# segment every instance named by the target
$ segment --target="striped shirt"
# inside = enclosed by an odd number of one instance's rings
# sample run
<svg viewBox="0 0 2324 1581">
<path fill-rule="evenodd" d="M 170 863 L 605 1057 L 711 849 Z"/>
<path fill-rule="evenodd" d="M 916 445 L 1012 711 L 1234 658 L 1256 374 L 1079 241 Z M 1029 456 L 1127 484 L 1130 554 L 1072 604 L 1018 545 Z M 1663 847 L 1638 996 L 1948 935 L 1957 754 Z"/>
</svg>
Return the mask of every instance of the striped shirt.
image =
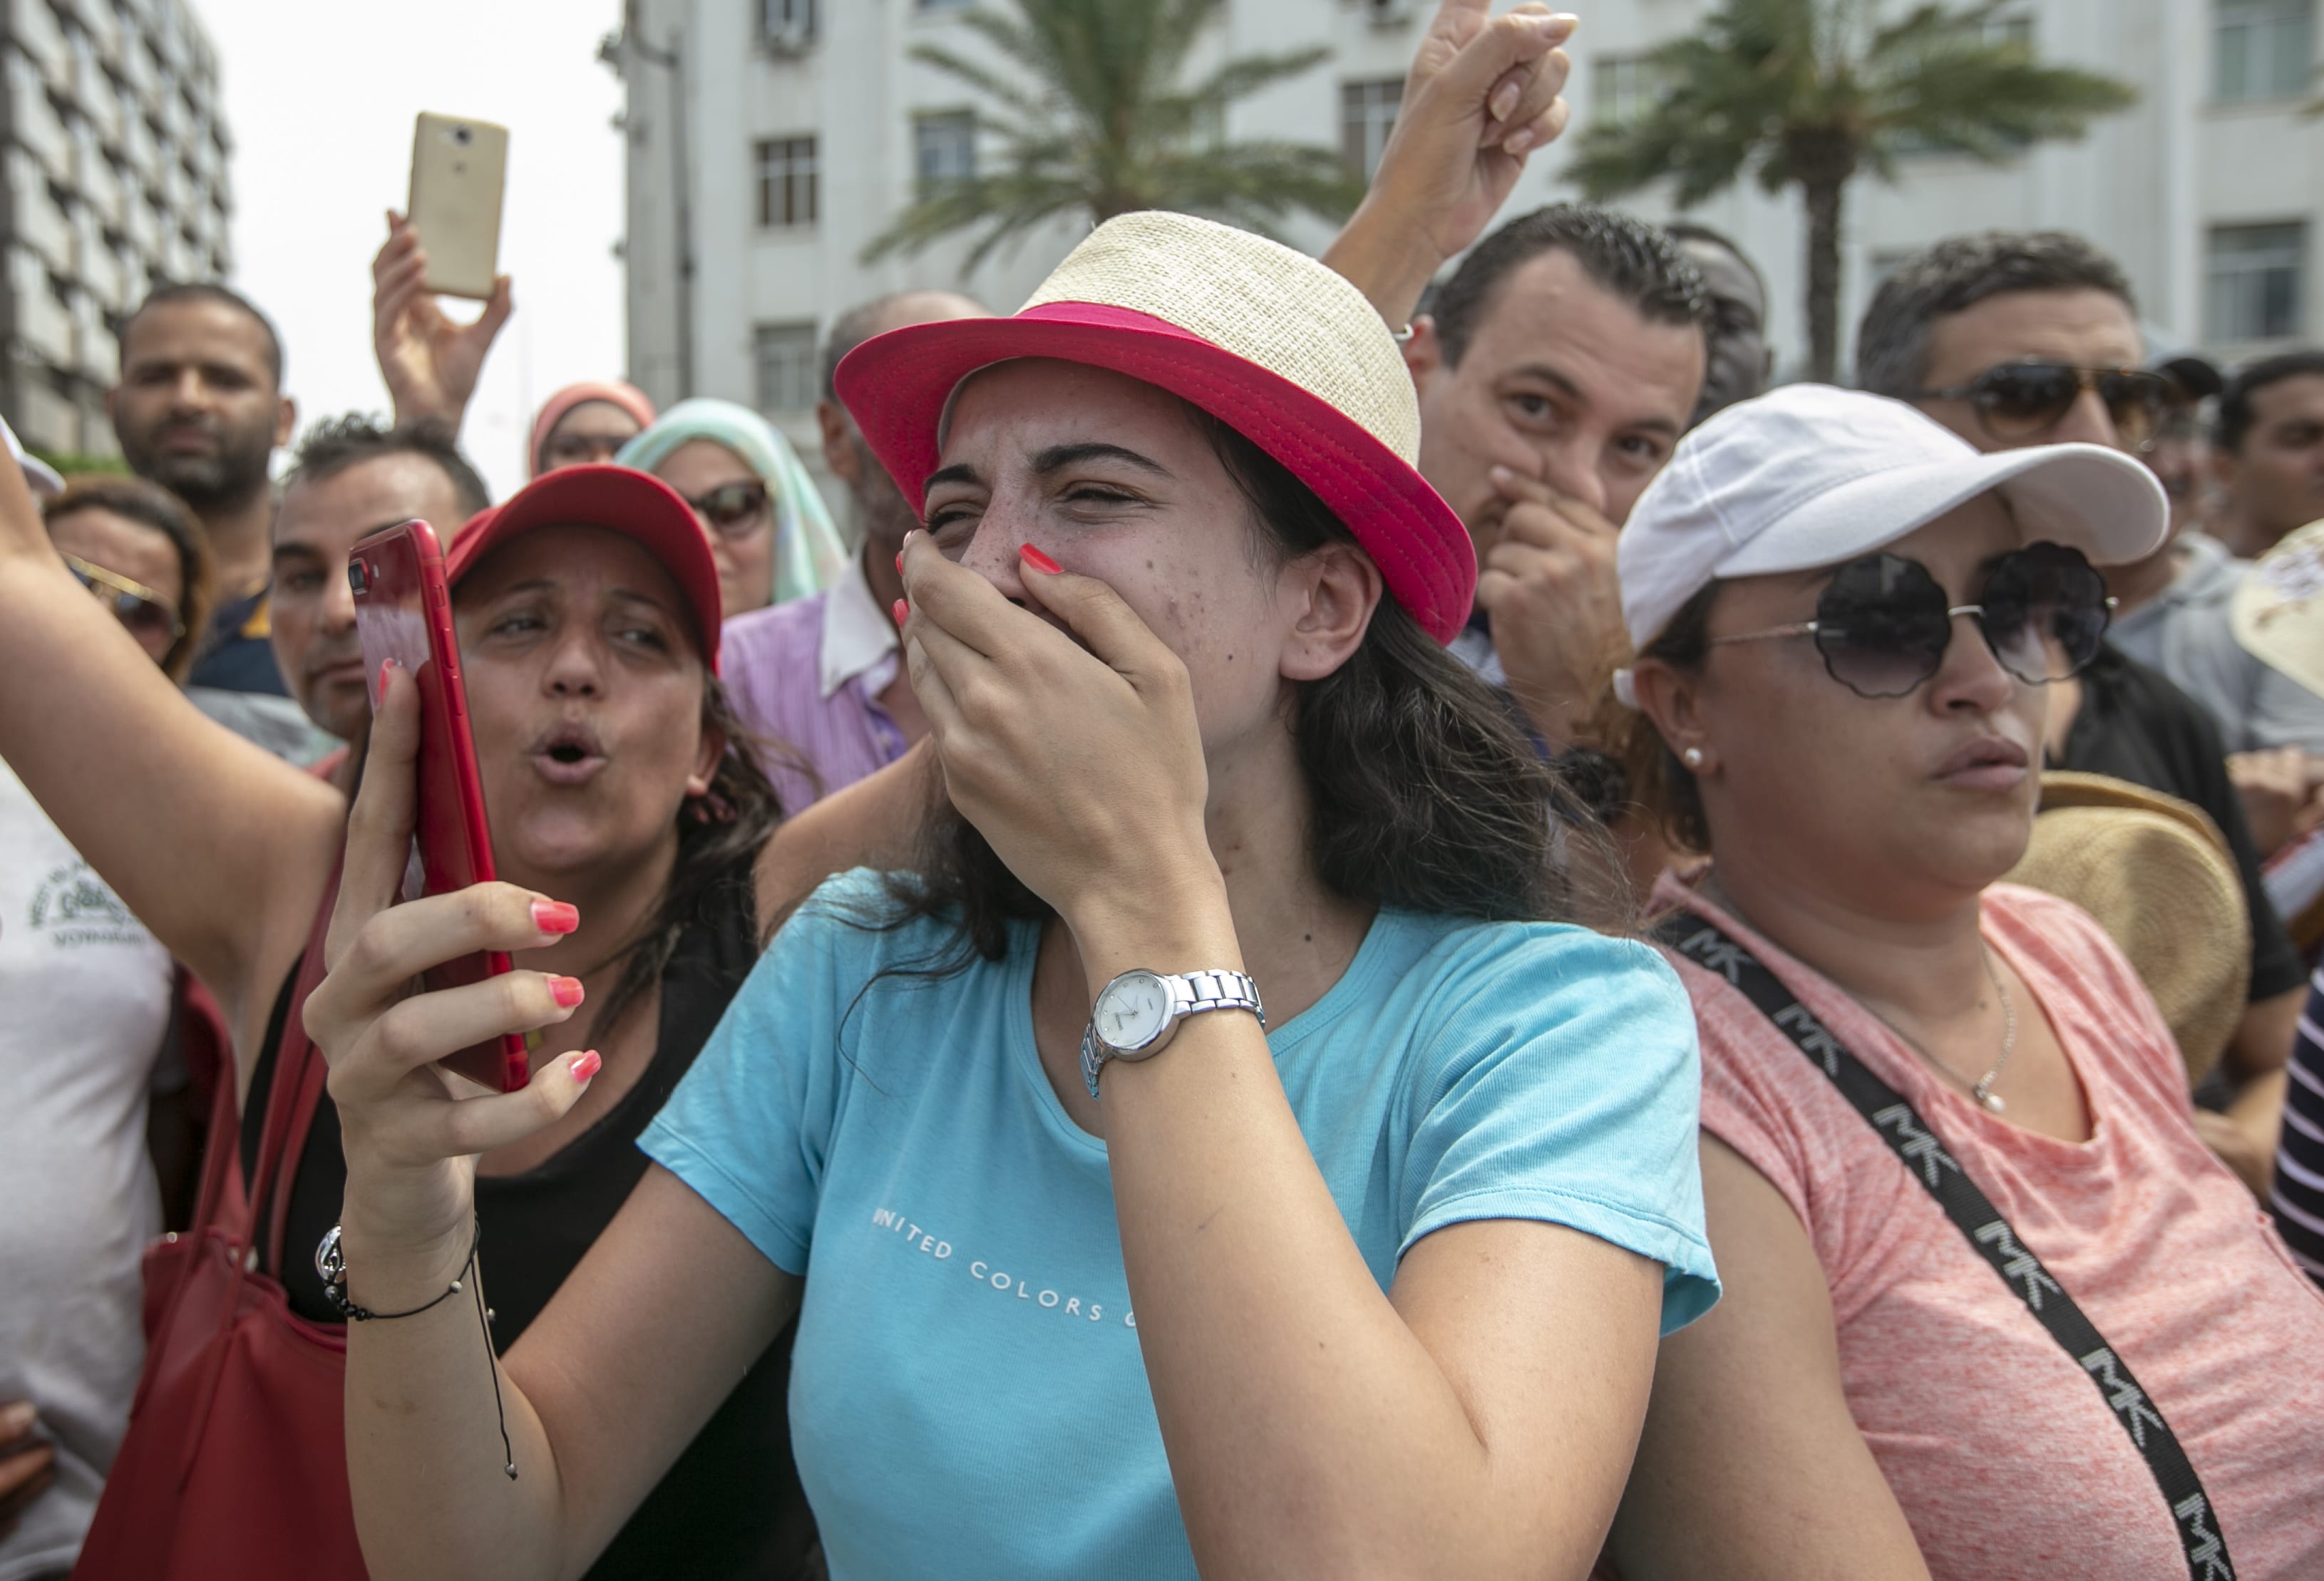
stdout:
<svg viewBox="0 0 2324 1581">
<path fill-rule="evenodd" d="M 2312 1278 L 2324 1284 L 2324 969 L 2313 977 L 2289 1064 L 2289 1081 L 2270 1204 L 2278 1228 L 2297 1261 Z"/>
<path fill-rule="evenodd" d="M 788 815 L 895 761 L 908 747 L 901 731 L 878 699 L 898 676 L 900 657 L 892 622 L 876 604 L 858 556 L 825 592 L 731 618 L 722 628 L 721 668 L 734 706 L 746 728 L 759 739 L 760 758 Z"/>
</svg>

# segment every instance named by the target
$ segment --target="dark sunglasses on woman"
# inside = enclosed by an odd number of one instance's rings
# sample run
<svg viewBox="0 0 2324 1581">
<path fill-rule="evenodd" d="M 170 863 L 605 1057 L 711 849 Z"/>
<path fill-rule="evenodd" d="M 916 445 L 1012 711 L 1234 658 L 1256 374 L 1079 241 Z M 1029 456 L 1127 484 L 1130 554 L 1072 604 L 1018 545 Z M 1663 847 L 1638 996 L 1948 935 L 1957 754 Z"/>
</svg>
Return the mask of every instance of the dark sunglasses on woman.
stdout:
<svg viewBox="0 0 2324 1581">
<path fill-rule="evenodd" d="M 134 634 L 155 637 L 172 643 L 184 634 L 185 627 L 175 606 L 155 591 L 128 578 L 67 554 L 62 557 L 78 579 Z"/>
<path fill-rule="evenodd" d="M 1974 617 L 1996 660 L 2013 676 L 2030 685 L 2044 685 L 2078 675 L 2095 657 L 2114 607 L 2102 578 L 2078 550 L 2043 541 L 2002 556 L 1991 564 L 1978 603 L 1952 607 L 1941 584 L 1920 563 L 1886 553 L 1869 555 L 1842 565 L 1819 596 L 1815 620 L 1764 630 L 1709 639 L 1711 645 L 1803 636 L 1812 637 L 1831 677 L 1863 697 L 1877 699 L 1905 696 L 1938 674 L 1959 616 Z"/>
<path fill-rule="evenodd" d="M 744 538 L 766 525 L 770 499 L 765 484 L 751 480 L 724 484 L 686 502 L 715 530 L 728 539 Z"/>
<path fill-rule="evenodd" d="M 2122 446 L 2144 452 L 2153 444 L 2163 414 L 2178 392 L 2170 379 L 2149 370 L 2127 368 L 2084 368 L 2059 362 L 2026 361 L 1996 365 L 1962 385 L 1913 392 L 1914 400 L 1960 400 L 1970 402 L 1983 431 L 1996 442 L 2013 446 L 2041 440 L 2058 427 L 2083 391 L 2095 391 L 2107 409 Z"/>
</svg>

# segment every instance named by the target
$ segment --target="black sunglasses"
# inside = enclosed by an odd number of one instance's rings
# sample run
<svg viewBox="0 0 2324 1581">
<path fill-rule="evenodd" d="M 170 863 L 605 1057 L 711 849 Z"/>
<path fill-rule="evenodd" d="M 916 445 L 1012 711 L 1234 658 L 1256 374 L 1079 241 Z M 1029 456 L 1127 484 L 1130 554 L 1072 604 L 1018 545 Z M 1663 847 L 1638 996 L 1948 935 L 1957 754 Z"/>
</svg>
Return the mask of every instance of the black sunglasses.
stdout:
<svg viewBox="0 0 2324 1581">
<path fill-rule="evenodd" d="M 747 537 L 765 522 L 770 501 L 767 488 L 761 482 L 751 481 L 724 484 L 687 502 L 721 536 L 733 540 Z"/>
<path fill-rule="evenodd" d="M 1913 392 L 1915 400 L 1960 400 L 1969 401 L 1985 433 L 1997 442 L 2013 445 L 2036 441 L 2058 427 L 2084 390 L 2094 391 L 2107 409 L 2121 444 L 2136 451 L 2152 447 L 2164 409 L 2172 403 L 2177 388 L 2164 376 L 2148 370 L 2126 368 L 2084 368 L 2059 362 L 2024 361 L 1990 367 L 1963 385 Z"/>
<path fill-rule="evenodd" d="M 1919 563 L 1881 552 L 1842 565 L 1818 599 L 1815 620 L 1768 630 L 1710 639 L 1711 645 L 1800 636 L 1812 636 L 1831 677 L 1863 697 L 1878 699 L 1905 696 L 1939 673 L 1958 616 L 1974 616 L 1996 660 L 2013 676 L 2030 685 L 2046 685 L 2079 675 L 2096 657 L 2114 605 L 2098 574 L 2077 549 L 2043 541 L 2003 556 L 1990 565 L 1979 603 L 1951 607 L 1942 585 Z"/>
</svg>

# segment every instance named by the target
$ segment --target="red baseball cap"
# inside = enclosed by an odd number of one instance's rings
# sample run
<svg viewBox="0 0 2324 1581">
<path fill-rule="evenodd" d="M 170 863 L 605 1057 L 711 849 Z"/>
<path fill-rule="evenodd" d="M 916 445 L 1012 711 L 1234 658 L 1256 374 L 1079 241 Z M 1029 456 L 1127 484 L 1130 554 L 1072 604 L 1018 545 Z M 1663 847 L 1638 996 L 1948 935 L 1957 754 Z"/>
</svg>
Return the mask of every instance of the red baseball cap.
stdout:
<svg viewBox="0 0 2324 1581">
<path fill-rule="evenodd" d="M 623 535 L 639 544 L 668 571 L 686 601 L 700 648 L 714 674 L 718 671 L 722 609 L 718 571 L 704 529 L 683 497 L 650 473 L 612 464 L 582 464 L 560 469 L 536 478 L 500 505 L 474 515 L 456 535 L 447 558 L 447 583 L 455 587 L 492 551 L 523 533 L 544 527 L 594 526 Z"/>
<path fill-rule="evenodd" d="M 1279 244 L 1214 222 L 1160 211 L 1128 214 L 1103 224 L 1074 249 L 1017 316 L 909 326 L 863 343 L 838 365 L 835 386 L 866 440 L 918 514 L 925 517 L 925 481 L 938 466 L 941 427 L 954 391 L 978 369 L 1017 358 L 1049 358 L 1109 368 L 1174 393 L 1247 437 L 1314 490 L 1377 563 L 1390 594 L 1439 642 L 1450 642 L 1467 622 L 1478 578 L 1474 546 L 1462 520 L 1416 470 L 1420 420 L 1412 381 L 1386 324 L 1353 285 L 1323 264 Z"/>
</svg>

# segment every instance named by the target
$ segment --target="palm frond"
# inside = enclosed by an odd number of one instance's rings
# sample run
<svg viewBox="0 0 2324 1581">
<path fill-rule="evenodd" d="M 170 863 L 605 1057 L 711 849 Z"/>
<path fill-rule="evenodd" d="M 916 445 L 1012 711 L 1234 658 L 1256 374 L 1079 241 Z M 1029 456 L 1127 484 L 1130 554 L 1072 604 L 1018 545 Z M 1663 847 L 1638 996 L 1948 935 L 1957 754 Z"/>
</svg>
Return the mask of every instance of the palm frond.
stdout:
<svg viewBox="0 0 2324 1581">
<path fill-rule="evenodd" d="M 1228 61 L 1181 97 L 1194 104 L 1222 106 L 1262 90 L 1278 81 L 1302 75 L 1330 60 L 1333 52 L 1329 45 L 1273 54 L 1242 56 Z"/>
<path fill-rule="evenodd" d="M 908 53 L 911 59 L 936 68 L 1001 102 L 1022 116 L 1035 119 L 1047 113 L 1050 106 L 1025 90 L 1018 80 L 936 44 L 924 42 L 914 45 Z"/>
<path fill-rule="evenodd" d="M 1342 219 L 1362 193 L 1333 149 L 1273 142 L 1226 142 L 1217 134 L 1225 106 L 1319 66 L 1328 49 L 1236 56 L 1189 85 L 1189 58 L 1224 14 L 1226 0 L 993 0 L 962 14 L 961 22 L 1001 59 L 994 65 L 931 42 L 915 46 L 912 55 L 977 92 L 979 132 L 1000 144 L 1001 170 L 927 190 L 863 250 L 864 262 L 919 250 L 948 234 L 974 233 L 965 269 L 972 273 L 993 251 L 1066 213 L 1078 211 L 1095 220 L 1133 209 L 1161 207 L 1206 214 L 1259 229 L 1294 211 Z"/>
</svg>

